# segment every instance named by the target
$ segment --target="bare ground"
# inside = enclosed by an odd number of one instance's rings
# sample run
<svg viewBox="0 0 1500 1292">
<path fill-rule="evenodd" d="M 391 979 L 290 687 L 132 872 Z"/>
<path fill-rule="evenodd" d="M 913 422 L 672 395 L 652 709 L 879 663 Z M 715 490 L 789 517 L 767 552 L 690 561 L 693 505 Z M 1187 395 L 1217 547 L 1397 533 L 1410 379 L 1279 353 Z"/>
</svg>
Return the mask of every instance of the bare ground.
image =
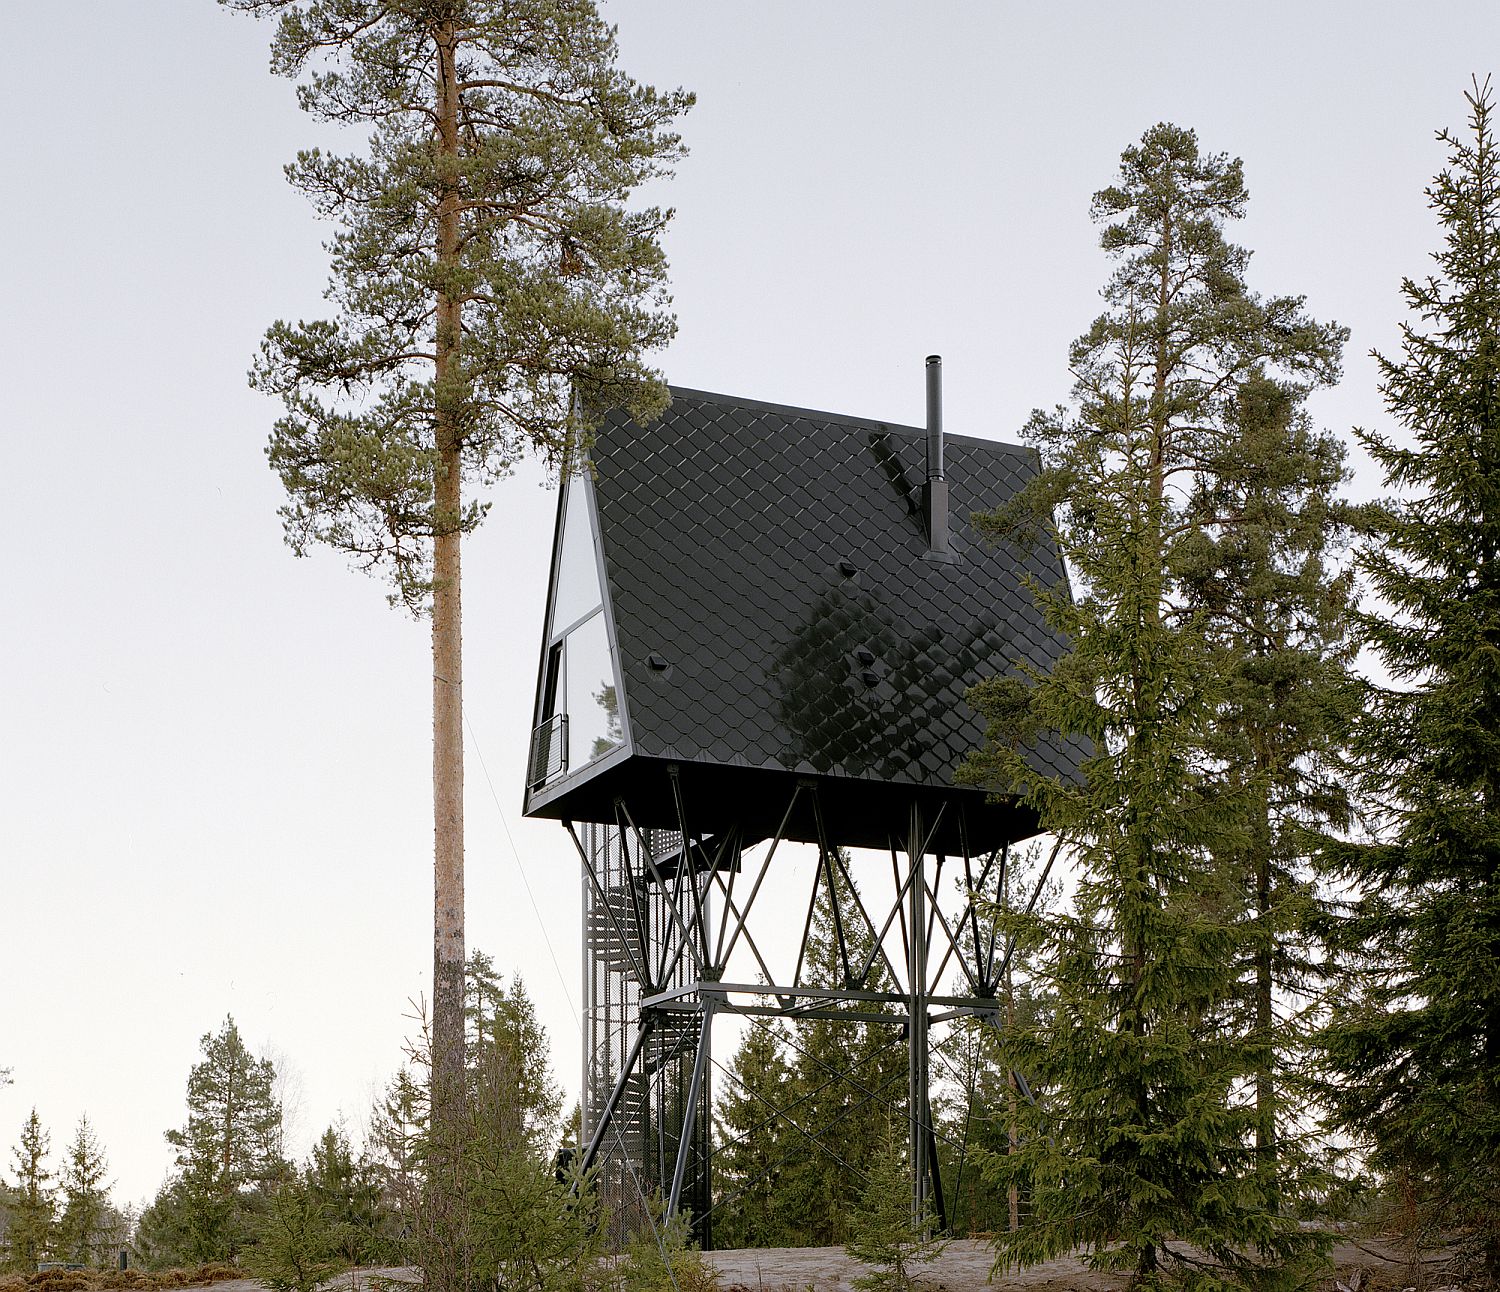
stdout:
<svg viewBox="0 0 1500 1292">
<path fill-rule="evenodd" d="M 991 1289 L 1024 1289 L 1028 1292 L 1113 1292 L 1126 1286 L 1126 1276 L 1091 1271 L 1079 1257 L 1064 1257 L 1016 1271 L 997 1273 L 991 1281 L 994 1253 L 988 1242 L 972 1239 L 950 1241 L 935 1262 L 923 1268 L 920 1283 L 932 1292 L 987 1292 Z M 751 1249 L 707 1253 L 726 1292 L 742 1289 L 755 1292 L 851 1292 L 853 1279 L 866 1270 L 839 1247 L 799 1249 Z M 1355 1292 L 1397 1292 L 1402 1288 L 1437 1289 L 1432 1277 L 1412 1270 L 1403 1251 L 1372 1239 L 1337 1244 L 1333 1252 L 1337 1280 Z M 1337 1292 L 1333 1279 L 1328 1281 L 1329 1292 Z"/>
<path fill-rule="evenodd" d="M 1019 1271 L 999 1273 L 990 1281 L 994 1250 L 984 1240 L 952 1240 L 933 1264 L 924 1267 L 920 1283 L 929 1292 L 984 1292 L 1023 1289 L 1027 1292 L 1119 1292 L 1126 1284 L 1125 1276 L 1093 1272 L 1077 1257 L 1060 1258 Z M 852 1280 L 866 1269 L 837 1247 L 781 1249 L 741 1249 L 707 1253 L 705 1259 L 718 1271 L 723 1292 L 852 1292 Z M 1403 1249 L 1374 1238 L 1339 1243 L 1332 1251 L 1337 1274 L 1324 1285 L 1327 1292 L 1456 1292 L 1443 1276 L 1441 1259 L 1430 1255 L 1414 1268 Z M 420 1278 L 414 1269 L 357 1270 L 328 1284 L 325 1292 L 384 1292 L 390 1281 L 414 1281 Z M 212 1292 L 264 1292 L 253 1280 L 233 1280 L 212 1285 Z"/>
</svg>

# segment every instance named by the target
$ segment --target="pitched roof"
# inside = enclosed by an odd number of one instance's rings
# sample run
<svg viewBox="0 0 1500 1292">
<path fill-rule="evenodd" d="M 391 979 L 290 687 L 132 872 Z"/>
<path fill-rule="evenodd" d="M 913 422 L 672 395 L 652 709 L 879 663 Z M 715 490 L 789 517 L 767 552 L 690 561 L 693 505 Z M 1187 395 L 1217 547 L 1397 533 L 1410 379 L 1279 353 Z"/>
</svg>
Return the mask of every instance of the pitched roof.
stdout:
<svg viewBox="0 0 1500 1292">
<path fill-rule="evenodd" d="M 676 808 L 649 783 L 670 762 L 695 781 L 693 828 L 718 829 L 747 815 L 747 799 L 778 796 L 778 784 L 809 776 L 819 785 L 832 843 L 883 845 L 908 799 L 963 803 L 976 835 L 1024 837 L 1035 824 L 1013 810 L 985 806 L 982 792 L 954 785 L 954 767 L 983 741 L 983 723 L 964 698 L 973 683 L 1026 662 L 1046 667 L 1065 645 L 1043 619 L 1025 580 L 1053 586 L 1065 577 L 1055 549 L 992 546 L 974 533 L 969 516 L 1008 500 L 1038 469 L 1034 452 L 1026 448 L 960 436 L 945 438 L 953 561 L 931 559 L 920 499 L 925 476 L 924 430 L 673 387 L 671 408 L 659 421 L 643 429 L 618 412 L 607 418 L 594 445 L 592 487 L 616 658 L 623 743 L 615 752 L 528 793 L 528 814 L 614 821 L 614 797 L 624 796 L 638 825 L 677 825 Z M 1075 775 L 1079 750 L 1051 744 L 1038 750 L 1038 762 L 1062 776 Z"/>
</svg>

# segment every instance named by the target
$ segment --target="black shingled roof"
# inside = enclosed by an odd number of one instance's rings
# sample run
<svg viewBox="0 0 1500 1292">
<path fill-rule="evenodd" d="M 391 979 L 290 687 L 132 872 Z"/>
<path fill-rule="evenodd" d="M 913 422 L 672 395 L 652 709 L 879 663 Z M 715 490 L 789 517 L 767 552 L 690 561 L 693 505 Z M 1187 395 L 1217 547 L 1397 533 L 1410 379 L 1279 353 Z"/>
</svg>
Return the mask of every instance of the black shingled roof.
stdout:
<svg viewBox="0 0 1500 1292">
<path fill-rule="evenodd" d="M 679 765 L 691 830 L 716 833 L 737 820 L 753 834 L 771 834 L 798 777 L 817 785 L 829 837 L 834 844 L 880 846 L 906 827 L 912 801 L 962 810 L 972 850 L 1035 833 L 1034 817 L 953 782 L 954 767 L 983 741 L 983 722 L 964 700 L 967 687 L 1022 660 L 1046 667 L 1064 646 L 1045 621 L 1024 579 L 1055 586 L 1065 575 L 1051 545 L 1023 551 L 979 539 L 968 519 L 1009 499 L 1038 469 L 1032 449 L 962 436 L 945 437 L 954 562 L 930 559 L 922 509 L 924 430 L 673 387 L 671 408 L 644 429 L 619 412 L 608 416 L 593 447 L 594 491 L 622 690 L 623 748 L 527 795 L 527 815 L 613 822 L 620 797 L 637 825 L 677 826 L 666 766 Z M 1034 756 L 1061 777 L 1076 775 L 1078 748 L 1045 744 Z M 789 827 L 792 837 L 813 837 L 810 811 Z M 946 829 L 936 845 L 957 852 L 959 837 Z"/>
</svg>

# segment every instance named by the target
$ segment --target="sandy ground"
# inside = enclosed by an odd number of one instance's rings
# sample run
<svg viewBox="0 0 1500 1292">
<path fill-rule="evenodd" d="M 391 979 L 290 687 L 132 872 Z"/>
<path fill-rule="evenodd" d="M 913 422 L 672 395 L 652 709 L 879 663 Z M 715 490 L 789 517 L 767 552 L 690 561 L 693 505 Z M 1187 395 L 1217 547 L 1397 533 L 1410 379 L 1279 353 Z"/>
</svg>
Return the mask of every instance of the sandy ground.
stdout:
<svg viewBox="0 0 1500 1292">
<path fill-rule="evenodd" d="M 991 1289 L 1024 1289 L 1028 1292 L 1113 1292 L 1124 1287 L 1125 1277 L 1091 1272 L 1077 1257 L 1067 1257 L 990 1278 L 994 1252 L 981 1240 L 956 1240 L 949 1243 L 937 1260 L 922 1270 L 921 1283 L 930 1292 L 987 1292 Z M 706 1258 L 718 1271 L 723 1292 L 851 1292 L 853 1279 L 866 1269 L 837 1247 L 789 1249 L 743 1249 L 707 1253 Z M 1424 1261 L 1425 1271 L 1412 1269 L 1401 1250 L 1373 1239 L 1338 1244 L 1333 1253 L 1340 1288 L 1330 1279 L 1326 1292 L 1398 1292 L 1405 1288 L 1422 1292 L 1446 1292 L 1438 1261 Z M 381 1292 L 384 1279 L 414 1280 L 414 1270 L 359 1270 L 326 1285 L 326 1292 Z M 212 1292 L 264 1292 L 252 1280 L 233 1280 L 212 1285 Z"/>
</svg>

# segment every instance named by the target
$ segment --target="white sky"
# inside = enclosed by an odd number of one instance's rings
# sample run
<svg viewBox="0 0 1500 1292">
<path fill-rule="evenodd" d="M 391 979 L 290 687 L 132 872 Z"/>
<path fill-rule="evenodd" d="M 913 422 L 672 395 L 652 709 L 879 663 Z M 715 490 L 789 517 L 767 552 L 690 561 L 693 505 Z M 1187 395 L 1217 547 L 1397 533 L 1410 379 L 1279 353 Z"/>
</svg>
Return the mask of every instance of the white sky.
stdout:
<svg viewBox="0 0 1500 1292">
<path fill-rule="evenodd" d="M 249 1040 L 288 1068 L 298 1150 L 340 1113 L 358 1130 L 373 1092 L 398 1065 L 408 999 L 426 992 L 430 966 L 429 677 L 425 628 L 385 606 L 383 588 L 327 554 L 299 563 L 280 542 L 277 485 L 261 451 L 276 408 L 246 388 L 244 371 L 272 319 L 319 316 L 327 232 L 279 173 L 298 148 L 329 137 L 297 112 L 291 86 L 265 71 L 269 28 L 199 0 L 84 0 L 0 10 L 0 249 L 0 546 L 12 591 L 0 619 L 0 1059 L 15 1081 L 0 1093 L 0 1151 L 35 1104 L 58 1149 L 86 1110 L 111 1157 L 119 1202 L 147 1199 L 164 1178 L 199 1037 L 232 1012 Z M 1495 62 L 1500 10 L 1487 3 L 901 3 L 870 0 L 614 0 L 625 69 L 640 80 L 699 92 L 683 131 L 693 151 L 665 196 L 680 212 L 668 240 L 681 333 L 661 363 L 677 384 L 919 424 L 923 355 L 943 353 L 950 431 L 1014 439 L 1029 410 L 1066 397 L 1065 347 L 1092 319 L 1107 268 L 1086 210 L 1125 147 L 1159 119 L 1195 127 L 1205 148 L 1243 156 L 1253 201 L 1236 238 L 1256 251 L 1250 278 L 1261 291 L 1306 293 L 1312 313 L 1353 327 L 1345 384 L 1313 405 L 1327 427 L 1383 424 L 1367 350 L 1394 346 L 1400 276 L 1422 272 L 1440 238 L 1421 191 L 1442 160 L 1433 129 L 1462 123 L 1468 75 Z M 466 559 L 470 943 L 526 977 L 554 1041 L 557 1072 L 576 1091 L 579 879 L 559 827 L 518 819 L 554 499 L 530 468 L 506 484 Z"/>
</svg>

